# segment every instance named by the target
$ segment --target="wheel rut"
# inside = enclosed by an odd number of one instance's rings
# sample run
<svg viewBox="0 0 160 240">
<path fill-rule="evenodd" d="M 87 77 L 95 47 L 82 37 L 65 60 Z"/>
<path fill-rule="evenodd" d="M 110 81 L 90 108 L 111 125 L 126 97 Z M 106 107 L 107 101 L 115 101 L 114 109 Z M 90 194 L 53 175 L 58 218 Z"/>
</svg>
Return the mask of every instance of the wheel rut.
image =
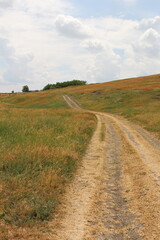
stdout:
<svg viewBox="0 0 160 240">
<path fill-rule="evenodd" d="M 118 118 L 117 118 L 110 116 L 111 119 L 116 122 L 116 123 L 121 129 L 125 135 L 126 139 L 135 150 L 138 154 L 141 159 L 148 168 L 153 176 L 154 176 L 155 180 L 160 187 L 160 141 L 159 141 L 151 136 L 146 132 L 139 127 L 135 126 L 135 125 L 128 122 L 129 121 L 123 120 L 119 121 Z"/>
<path fill-rule="evenodd" d="M 146 239 L 150 240 L 154 239 L 159 240 L 160 232 L 160 187 L 159 183 L 160 179 L 160 142 L 151 136 L 148 132 L 124 119 L 110 114 L 94 112 L 98 120 L 97 128 L 85 156 L 72 184 L 69 186 L 56 219 L 51 225 L 54 232 L 49 239 L 60 240 L 109 240 Z M 63 97 L 70 107 L 80 109 L 80 107 L 68 96 Z M 105 131 L 105 139 L 101 139 L 102 131 Z M 105 130 L 102 130 L 102 126 L 105 126 Z"/>
<path fill-rule="evenodd" d="M 90 219 L 91 207 L 94 200 L 98 185 L 101 177 L 101 173 L 103 168 L 104 154 L 104 143 L 102 142 L 100 137 L 101 135 L 102 122 L 99 116 L 97 116 L 98 121 L 97 128 L 93 136 L 86 153 L 74 179 L 72 183 L 71 183 L 66 191 L 66 193 L 63 197 L 62 203 L 58 212 L 56 219 L 51 224 L 52 228 L 54 231 L 54 237 L 50 239 L 59 240 L 81 240 L 85 236 L 85 232 L 87 228 L 88 219 Z"/>
<path fill-rule="evenodd" d="M 126 189 L 124 178 L 124 171 L 125 157 L 123 152 L 124 150 L 124 143 L 119 131 L 120 131 L 115 124 L 115 123 L 110 121 L 110 119 L 102 115 L 102 119 L 106 126 L 105 156 L 104 165 L 100 186 L 97 197 L 97 201 L 94 206 L 94 212 L 92 216 L 93 217 L 91 223 L 89 227 L 88 234 L 85 239 L 104 240 L 108 239 L 110 240 L 135 239 L 142 239 L 141 236 L 140 231 L 142 228 L 142 224 L 139 219 L 138 215 L 133 211 L 130 208 L 129 202 L 126 195 L 127 187 Z M 97 222 L 97 226 L 92 225 L 93 222 Z"/>
<path fill-rule="evenodd" d="M 122 149 L 123 147 L 121 137 L 117 133 L 114 125 L 109 122 L 105 120 L 106 125 L 107 129 L 109 142 L 106 147 L 106 153 L 105 170 L 105 174 L 104 178 L 106 179 L 105 185 L 106 197 L 105 201 L 106 203 L 103 219 L 103 223 L 107 233 L 102 235 L 99 239 L 108 239 L 112 240 L 117 239 L 140 239 L 140 236 L 138 232 L 140 224 L 136 218 L 136 215 L 130 212 L 127 200 L 124 195 L 125 190 L 123 184 L 123 163 L 124 161 L 122 153 Z"/>
</svg>

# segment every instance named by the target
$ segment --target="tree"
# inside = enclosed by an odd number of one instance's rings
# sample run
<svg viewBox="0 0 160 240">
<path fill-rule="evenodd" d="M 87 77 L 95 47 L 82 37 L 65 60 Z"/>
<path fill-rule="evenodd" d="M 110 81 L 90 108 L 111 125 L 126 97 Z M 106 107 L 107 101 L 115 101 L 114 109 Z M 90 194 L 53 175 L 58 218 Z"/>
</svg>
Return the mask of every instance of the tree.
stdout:
<svg viewBox="0 0 160 240">
<path fill-rule="evenodd" d="M 23 85 L 22 92 L 29 92 L 29 88 L 26 84 L 24 87 Z"/>
<path fill-rule="evenodd" d="M 58 82 L 55 84 L 48 84 L 42 89 L 45 90 L 46 90 L 58 88 L 62 88 L 70 86 L 73 86 L 84 85 L 88 82 L 80 80 L 79 80 L 71 80 L 73 81 L 62 82 Z"/>
<path fill-rule="evenodd" d="M 55 88 L 55 84 L 47 84 L 43 89 L 43 90 L 47 90 L 54 89 Z"/>
</svg>

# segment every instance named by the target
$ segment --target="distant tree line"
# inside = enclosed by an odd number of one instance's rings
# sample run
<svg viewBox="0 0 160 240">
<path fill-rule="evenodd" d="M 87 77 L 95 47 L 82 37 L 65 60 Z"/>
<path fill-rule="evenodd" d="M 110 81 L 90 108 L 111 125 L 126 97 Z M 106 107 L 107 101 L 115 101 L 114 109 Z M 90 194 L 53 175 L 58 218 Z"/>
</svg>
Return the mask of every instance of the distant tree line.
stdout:
<svg viewBox="0 0 160 240">
<path fill-rule="evenodd" d="M 70 86 L 73 86 L 84 85 L 88 82 L 80 80 L 79 80 L 74 80 L 70 81 L 62 82 L 58 82 L 55 84 L 48 84 L 42 89 L 45 90 L 54 89 L 58 88 L 62 88 Z"/>
<path fill-rule="evenodd" d="M 55 84 L 48 84 L 41 90 L 47 90 L 51 89 L 62 88 L 70 86 L 86 85 L 87 82 L 86 81 L 78 80 L 74 80 L 70 81 L 62 82 L 58 82 Z M 31 90 L 33 91 L 29 90 L 29 89 L 28 85 L 26 85 L 22 87 L 22 92 L 36 92 L 39 90 L 33 90 L 35 91 Z M 14 93 L 14 91 L 11 92 Z"/>
</svg>

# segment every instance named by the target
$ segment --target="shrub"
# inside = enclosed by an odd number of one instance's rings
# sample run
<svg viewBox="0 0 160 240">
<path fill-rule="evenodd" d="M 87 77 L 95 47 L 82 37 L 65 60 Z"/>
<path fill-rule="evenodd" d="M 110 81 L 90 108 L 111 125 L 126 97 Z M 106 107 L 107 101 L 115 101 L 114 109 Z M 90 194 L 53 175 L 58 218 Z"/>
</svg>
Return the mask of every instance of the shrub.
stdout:
<svg viewBox="0 0 160 240">
<path fill-rule="evenodd" d="M 78 80 L 74 80 L 70 81 L 62 82 L 58 82 L 55 84 L 47 84 L 43 89 L 43 90 L 47 90 L 57 88 L 62 88 L 70 86 L 72 86 L 85 85 L 86 83 L 86 81 Z"/>
<path fill-rule="evenodd" d="M 23 85 L 22 92 L 29 92 L 29 88 L 26 84 L 24 87 Z"/>
</svg>

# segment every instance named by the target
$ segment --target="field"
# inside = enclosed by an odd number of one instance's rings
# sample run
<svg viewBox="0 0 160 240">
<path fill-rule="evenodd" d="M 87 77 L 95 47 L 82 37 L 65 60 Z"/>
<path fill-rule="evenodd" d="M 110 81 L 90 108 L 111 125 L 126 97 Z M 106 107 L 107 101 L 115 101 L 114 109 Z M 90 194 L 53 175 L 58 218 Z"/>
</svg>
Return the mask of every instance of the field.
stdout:
<svg viewBox="0 0 160 240">
<path fill-rule="evenodd" d="M 70 87 L 39 92 L 11 94 L 0 94 L 0 201 L 0 227 L 1 235 L 0 239 L 4 240 L 21 239 L 25 229 L 41 228 L 47 222 L 53 220 L 57 207 L 61 201 L 61 197 L 67 186 L 74 176 L 96 127 L 97 120 L 94 114 L 81 110 L 74 110 L 69 108 L 63 97 L 64 94 L 70 96 L 84 109 L 110 113 L 122 116 L 142 126 L 160 138 L 160 74 L 151 76 L 97 84 L 92 84 L 84 86 Z M 103 130 L 100 137 L 103 142 L 105 138 Z M 19 228 L 23 230 L 19 234 Z"/>
<path fill-rule="evenodd" d="M 1 102 L 0 108 L 6 107 L 9 108 L 20 108 L 39 109 L 64 109 L 68 108 L 68 106 L 65 102 L 62 97 L 57 90 L 51 91 L 36 92 L 30 93 L 4 94 L 0 94 L 0 104 Z"/>
<path fill-rule="evenodd" d="M 16 227 L 15 234 L 18 234 L 18 227 L 33 227 L 54 218 L 54 214 L 56 207 L 59 203 L 61 194 L 64 192 L 66 184 L 71 180 L 84 153 L 87 145 L 92 135 L 96 125 L 96 119 L 94 115 L 88 113 L 67 109 L 66 104 L 61 96 L 55 96 L 49 92 L 38 93 L 6 95 L 1 96 L 0 119 L 0 212 L 1 223 L 0 228 L 1 235 L 0 239 L 12 239 L 10 230 Z"/>
<path fill-rule="evenodd" d="M 89 85 L 84 87 L 80 87 L 74 88 L 69 91 L 67 89 L 67 93 L 80 103 L 81 107 L 87 109 L 98 111 L 106 112 L 120 115 L 142 126 L 148 130 L 155 133 L 160 138 L 160 75 L 154 75 L 150 76 L 132 79 L 123 80 L 97 84 Z"/>
</svg>

